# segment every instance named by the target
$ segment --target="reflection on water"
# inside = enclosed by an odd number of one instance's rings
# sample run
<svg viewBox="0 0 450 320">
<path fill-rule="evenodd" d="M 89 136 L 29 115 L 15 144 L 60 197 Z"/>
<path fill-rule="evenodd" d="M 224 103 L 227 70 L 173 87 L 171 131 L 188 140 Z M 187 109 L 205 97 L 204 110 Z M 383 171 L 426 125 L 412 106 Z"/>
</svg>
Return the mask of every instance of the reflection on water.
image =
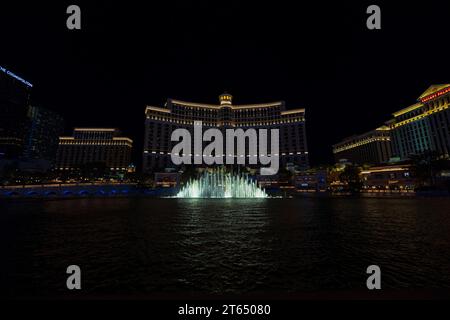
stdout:
<svg viewBox="0 0 450 320">
<path fill-rule="evenodd" d="M 3 203 L 0 207 L 0 229 L 2 259 L 1 274 L 2 294 L 12 296 L 38 296 L 65 293 L 66 267 L 71 264 L 80 265 L 83 276 L 83 293 L 122 294 L 175 292 L 224 294 L 229 293 L 280 292 L 285 293 L 338 290 L 357 290 L 365 288 L 367 266 L 373 264 L 381 266 L 383 289 L 429 289 L 450 288 L 450 216 L 448 210 L 450 199 L 220 199 L 76 199 L 67 200 Z"/>
</svg>

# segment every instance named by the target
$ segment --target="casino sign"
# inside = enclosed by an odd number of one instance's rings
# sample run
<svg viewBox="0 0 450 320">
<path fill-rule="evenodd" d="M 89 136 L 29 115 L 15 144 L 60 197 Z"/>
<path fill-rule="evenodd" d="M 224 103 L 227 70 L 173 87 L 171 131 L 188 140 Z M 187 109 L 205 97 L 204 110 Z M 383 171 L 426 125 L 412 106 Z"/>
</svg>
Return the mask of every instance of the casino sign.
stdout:
<svg viewBox="0 0 450 320">
<path fill-rule="evenodd" d="M 419 96 L 419 101 L 423 103 L 425 103 L 438 98 L 448 93 L 450 93 L 450 84 L 445 84 L 447 85 L 431 86 L 420 98 Z"/>
</svg>

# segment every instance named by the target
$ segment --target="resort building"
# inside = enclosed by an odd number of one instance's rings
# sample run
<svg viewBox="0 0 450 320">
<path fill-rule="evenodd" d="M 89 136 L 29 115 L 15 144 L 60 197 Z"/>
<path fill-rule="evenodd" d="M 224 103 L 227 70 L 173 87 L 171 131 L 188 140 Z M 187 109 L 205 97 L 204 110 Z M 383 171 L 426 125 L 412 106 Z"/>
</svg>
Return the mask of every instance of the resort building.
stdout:
<svg viewBox="0 0 450 320">
<path fill-rule="evenodd" d="M 441 85 L 432 85 L 418 98 L 416 103 L 408 107 L 393 113 L 394 118 L 387 122 L 381 127 L 362 135 L 350 137 L 332 146 L 336 162 L 344 159 L 357 164 L 379 164 L 388 162 L 390 158 L 400 161 L 407 160 L 414 155 L 418 155 L 428 152 L 435 154 L 440 159 L 450 159 L 450 83 Z"/>
<path fill-rule="evenodd" d="M 430 151 L 434 152 L 441 158 L 449 158 L 450 150 L 450 84 L 444 84 L 442 85 L 432 85 L 418 98 L 418 102 L 393 114 L 395 118 L 387 123 L 390 127 L 394 154 L 402 160 L 408 159 L 410 155 L 415 155 Z"/>
<path fill-rule="evenodd" d="M 131 153 L 133 141 L 129 138 L 120 136 L 120 131 L 112 128 L 74 128 L 73 136 L 67 137 L 60 137 L 57 155 L 57 163 L 56 165 L 59 170 L 75 170 L 86 164 L 102 163 L 112 171 L 125 172 L 128 170 L 131 160 Z"/>
<path fill-rule="evenodd" d="M 414 168 L 409 164 L 398 164 L 394 165 L 389 165 L 372 167 L 361 172 L 361 177 L 363 185 L 363 192 L 386 192 L 396 190 L 400 192 L 412 192 L 418 184 L 417 180 L 414 176 Z"/>
<path fill-rule="evenodd" d="M 251 129 L 279 129 L 279 153 L 280 165 L 285 166 L 290 164 L 302 169 L 309 168 L 308 153 L 305 126 L 305 109 L 287 110 L 283 102 L 243 105 L 237 105 L 233 104 L 232 96 L 228 94 L 222 94 L 219 98 L 219 104 L 209 104 L 188 102 L 172 99 L 168 99 L 164 107 L 147 106 L 145 112 L 146 116 L 143 161 L 143 172 L 149 172 L 173 166 L 170 153 L 175 142 L 171 142 L 171 135 L 174 130 L 180 128 L 187 129 L 193 135 L 194 122 L 201 121 L 204 129 L 217 128 L 221 130 L 225 136 L 225 129 L 236 129 L 240 128 L 244 130 Z"/>
<path fill-rule="evenodd" d="M 388 161 L 392 156 L 390 129 L 388 126 L 383 126 L 376 129 L 360 135 L 350 137 L 334 145 L 333 146 L 333 152 L 336 162 L 340 162 L 343 159 L 355 164 L 380 164 Z"/>
</svg>

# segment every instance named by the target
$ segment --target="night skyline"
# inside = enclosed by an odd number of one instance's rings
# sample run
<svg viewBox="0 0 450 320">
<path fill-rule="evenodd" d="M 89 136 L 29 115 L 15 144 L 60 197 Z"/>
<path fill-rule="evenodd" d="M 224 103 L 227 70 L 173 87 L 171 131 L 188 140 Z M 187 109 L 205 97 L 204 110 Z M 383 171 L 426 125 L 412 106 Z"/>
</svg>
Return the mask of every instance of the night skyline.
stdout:
<svg viewBox="0 0 450 320">
<path fill-rule="evenodd" d="M 392 113 L 416 102 L 416 98 L 432 84 L 449 83 L 449 67 L 443 61 L 447 54 L 445 20 L 450 4 L 434 2 L 424 8 L 418 4 L 398 5 L 378 3 L 382 11 L 382 29 L 371 31 L 365 27 L 367 3 L 310 4 L 299 7 L 287 3 L 278 5 L 225 2 L 213 5 L 206 2 L 158 4 L 146 7 L 139 3 L 125 7 L 104 2 L 79 3 L 82 10 L 82 30 L 69 32 L 65 26 L 67 3 L 40 7 L 35 4 L 19 4 L 1 10 L 1 30 L 15 30 L 2 36 L 6 49 L 1 52 L 2 65 L 34 84 L 32 95 L 34 103 L 60 113 L 66 121 L 65 133 L 70 133 L 74 127 L 117 127 L 134 140 L 133 159 L 140 168 L 144 128 L 145 105 L 161 105 L 169 98 L 210 103 L 216 103 L 219 93 L 230 92 L 237 104 L 270 102 L 284 100 L 289 108 L 306 108 L 308 143 L 312 165 L 332 162 L 331 146 L 343 138 L 373 129 L 390 119 Z"/>
<path fill-rule="evenodd" d="M 443 301 L 450 299 L 450 67 L 446 61 L 449 53 L 450 1 L 305 1 L 182 0 L 113 2 L 105 0 L 49 2 L 20 0 L 0 2 L 0 204 L 1 298 L 15 313 L 28 310 L 35 314 L 42 305 L 46 316 L 59 305 L 58 316 L 77 316 L 85 300 L 100 301 L 98 315 L 123 308 L 125 319 L 136 311 L 156 319 L 242 318 L 287 319 L 310 313 L 316 317 L 329 312 L 334 318 L 341 308 L 344 316 L 386 315 L 379 302 L 399 307 L 399 314 L 416 313 L 422 300 L 425 312 L 430 315 L 430 300 Z M 112 300 L 112 309 L 102 302 Z M 404 303 L 412 299 L 412 308 Z"/>
</svg>

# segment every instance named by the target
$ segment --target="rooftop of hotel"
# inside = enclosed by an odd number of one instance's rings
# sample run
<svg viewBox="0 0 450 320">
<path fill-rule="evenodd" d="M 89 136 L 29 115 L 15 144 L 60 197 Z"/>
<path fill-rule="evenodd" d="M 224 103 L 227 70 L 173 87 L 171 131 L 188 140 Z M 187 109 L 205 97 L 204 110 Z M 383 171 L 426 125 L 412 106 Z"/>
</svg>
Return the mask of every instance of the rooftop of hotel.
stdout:
<svg viewBox="0 0 450 320">
<path fill-rule="evenodd" d="M 351 143 L 356 140 L 369 139 L 374 136 L 384 132 L 386 131 L 390 131 L 391 130 L 388 126 L 384 125 L 375 129 L 361 134 L 357 134 L 347 137 L 343 139 L 339 142 L 332 145 L 333 148 L 335 148 Z"/>
<path fill-rule="evenodd" d="M 166 112 L 170 112 L 169 108 L 171 104 L 172 105 L 178 105 L 188 107 L 201 108 L 214 109 L 216 110 L 224 108 L 229 108 L 234 110 L 245 109 L 269 108 L 272 107 L 281 107 L 282 114 L 288 114 L 292 113 L 305 112 L 305 108 L 300 108 L 288 110 L 284 110 L 285 105 L 285 101 L 280 101 L 265 103 L 249 104 L 245 104 L 237 105 L 232 103 L 233 97 L 229 94 L 225 93 L 219 96 L 219 104 L 200 103 L 194 102 L 185 101 L 176 99 L 168 99 L 164 107 L 166 108 L 151 106 L 147 106 L 147 108 L 155 111 Z"/>
<path fill-rule="evenodd" d="M 431 85 L 418 99 L 420 101 L 426 97 L 431 95 L 444 89 L 448 87 L 450 87 L 450 84 L 439 84 L 435 85 Z"/>
<path fill-rule="evenodd" d="M 119 129 L 115 128 L 74 128 L 72 136 L 60 136 L 59 139 L 61 141 L 69 141 L 82 140 L 86 138 L 80 138 L 80 136 L 76 134 L 79 133 L 84 135 L 86 132 L 87 134 L 92 133 L 111 133 L 111 139 L 115 141 L 125 141 L 129 143 L 133 143 L 133 140 L 127 137 L 121 136 L 121 132 Z"/>
<path fill-rule="evenodd" d="M 419 102 L 407 107 L 402 109 L 398 111 L 393 113 L 394 117 L 397 117 L 412 111 L 417 109 L 423 106 L 423 104 Z"/>
<path fill-rule="evenodd" d="M 446 94 L 446 93 L 450 92 L 450 84 L 435 84 L 437 85 L 432 85 L 426 90 L 417 98 L 418 102 L 412 105 L 393 113 L 394 117 L 397 117 L 420 108 L 428 101 L 437 98 L 442 94 Z"/>
<path fill-rule="evenodd" d="M 270 107 L 283 106 L 284 102 L 282 101 L 269 103 L 253 104 L 239 105 L 235 105 L 230 102 L 231 103 L 212 104 L 198 103 L 190 102 L 179 100 L 173 99 L 169 99 L 169 102 L 173 104 L 181 105 L 191 107 L 209 108 L 214 109 L 218 109 L 228 107 L 234 109 L 258 108 Z"/>
</svg>

